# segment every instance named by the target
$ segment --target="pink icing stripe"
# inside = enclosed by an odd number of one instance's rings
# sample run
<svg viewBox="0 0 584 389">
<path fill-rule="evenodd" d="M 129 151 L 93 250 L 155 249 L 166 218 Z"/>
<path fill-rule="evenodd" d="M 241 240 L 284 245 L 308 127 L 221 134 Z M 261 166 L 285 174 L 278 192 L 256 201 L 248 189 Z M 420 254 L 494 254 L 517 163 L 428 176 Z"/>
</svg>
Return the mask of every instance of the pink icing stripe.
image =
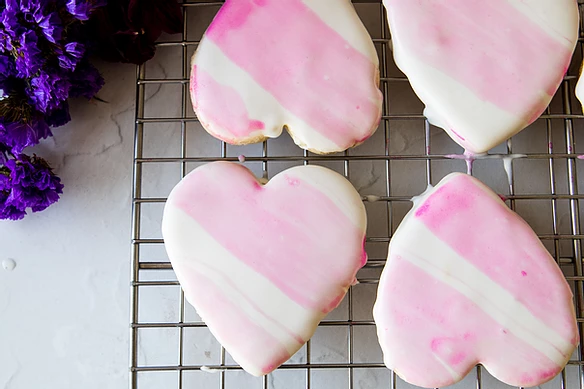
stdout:
<svg viewBox="0 0 584 389">
<path fill-rule="evenodd" d="M 563 76 L 562 69 L 567 69 L 571 56 L 570 49 L 555 39 L 506 0 L 437 0 L 433 1 L 415 0 L 388 0 L 388 12 L 393 30 L 401 32 L 393 38 L 399 40 L 400 46 L 413 53 L 421 61 L 452 77 L 469 88 L 480 97 L 511 113 L 525 113 L 525 118 L 530 120 L 540 115 L 547 104 L 542 94 L 553 95 Z M 542 90 L 542 80 L 548 80 L 544 85 Z M 536 108 L 529 110 L 534 104 Z"/>
<path fill-rule="evenodd" d="M 264 129 L 264 123 L 258 120 L 254 120 L 249 118 L 245 103 L 234 88 L 220 84 L 206 71 L 196 66 L 192 67 L 190 89 L 196 109 L 204 112 L 207 119 L 217 124 L 218 127 L 232 134 L 236 137 L 244 137 L 249 135 L 255 131 Z M 199 90 L 212 90 L 214 93 L 207 93 L 200 95 Z M 221 139 L 227 141 L 232 141 L 232 139 Z"/>
<path fill-rule="evenodd" d="M 300 0 L 227 0 L 206 33 L 206 37 L 213 41 L 232 61 L 251 75 L 262 87 L 276 98 L 282 106 L 339 146 L 347 147 L 368 137 L 379 120 L 381 93 L 376 87 L 373 78 L 377 71 L 374 63 L 351 46 L 334 30 L 328 26 Z"/>
<path fill-rule="evenodd" d="M 485 274 L 512 294 L 537 317 L 569 341 L 575 332 L 573 321 L 568 315 L 572 312 L 571 302 L 566 299 L 571 293 L 559 269 L 530 227 L 509 210 L 505 204 L 497 198 L 493 198 L 477 185 L 475 179 L 466 175 L 460 175 L 451 179 L 430 196 L 418 209 L 415 216 L 425 224 L 435 235 Z"/>
<path fill-rule="evenodd" d="M 224 291 L 217 284 L 192 268 L 181 267 L 180 262 L 172 265 L 182 278 L 180 282 L 189 301 L 196 307 L 208 326 L 213 330 L 215 336 L 224 344 L 233 345 L 229 351 L 238 363 L 244 360 L 239 356 L 245 356 L 249 366 L 264 366 L 263 373 L 271 372 L 271 367 L 280 365 L 290 358 L 290 354 L 284 345 L 251 320 L 241 308 L 226 297 Z M 238 331 L 232 331 L 236 322 Z"/>
<path fill-rule="evenodd" d="M 242 166 L 229 164 L 212 164 L 203 169 L 196 170 L 182 183 L 183 187 L 169 199 L 169 203 L 183 210 L 208 232 L 219 243 L 248 266 L 267 278 L 294 301 L 308 308 L 326 313 L 336 307 L 355 278 L 356 271 L 362 266 L 364 233 L 358 229 L 332 201 L 321 192 L 297 178 L 281 175 L 276 177 L 265 187 L 261 186 L 249 171 Z M 216 215 L 234 215 L 231 223 Z"/>
<path fill-rule="evenodd" d="M 554 376 L 561 371 L 560 367 L 495 321 L 475 304 L 450 286 L 439 281 L 397 253 L 390 257 L 382 280 L 375 308 L 375 317 L 387 364 L 411 383 L 427 387 L 442 387 L 452 384 L 455 380 L 439 359 L 462 377 L 478 362 L 482 362 L 491 373 L 499 379 L 512 385 L 531 386 Z"/>
</svg>

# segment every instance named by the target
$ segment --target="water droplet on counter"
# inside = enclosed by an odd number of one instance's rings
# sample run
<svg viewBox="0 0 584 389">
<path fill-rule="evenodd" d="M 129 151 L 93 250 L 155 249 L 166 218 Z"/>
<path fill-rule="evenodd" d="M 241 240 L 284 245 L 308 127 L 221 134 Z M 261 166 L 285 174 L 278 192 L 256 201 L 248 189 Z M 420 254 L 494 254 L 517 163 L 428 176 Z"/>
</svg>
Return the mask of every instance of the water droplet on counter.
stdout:
<svg viewBox="0 0 584 389">
<path fill-rule="evenodd" d="M 2 262 L 2 266 L 4 270 L 8 271 L 12 271 L 14 270 L 16 266 L 16 262 L 12 259 L 6 259 Z"/>
<path fill-rule="evenodd" d="M 246 161 L 246 157 L 244 155 L 240 155 L 238 156 L 238 160 L 240 163 L 244 163 Z"/>
<path fill-rule="evenodd" d="M 380 197 L 378 196 L 372 195 L 368 195 L 364 197 L 366 198 L 366 200 L 371 203 L 376 202 L 380 200 Z"/>
</svg>

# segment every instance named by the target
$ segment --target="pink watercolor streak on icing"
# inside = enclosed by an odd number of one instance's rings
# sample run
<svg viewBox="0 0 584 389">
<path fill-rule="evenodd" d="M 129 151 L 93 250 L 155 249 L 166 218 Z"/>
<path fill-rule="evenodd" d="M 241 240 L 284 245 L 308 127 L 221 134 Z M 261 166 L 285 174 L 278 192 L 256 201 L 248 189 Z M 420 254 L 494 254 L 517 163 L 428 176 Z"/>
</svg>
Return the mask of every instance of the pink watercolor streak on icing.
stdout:
<svg viewBox="0 0 584 389">
<path fill-rule="evenodd" d="M 196 66 L 193 66 L 191 77 L 191 91 L 192 99 L 196 109 L 202 113 L 202 119 L 216 123 L 219 128 L 237 137 L 244 137 L 249 135 L 258 130 L 263 130 L 265 126 L 263 122 L 249 118 L 245 103 L 234 88 L 220 84 L 206 71 Z M 213 93 L 198 93 L 202 90 L 207 90 Z M 214 134 L 220 137 L 223 134 Z"/>
<path fill-rule="evenodd" d="M 171 196 L 169 203 L 183 210 L 208 232 L 219 243 L 240 260 L 268 279 L 294 301 L 308 308 L 326 313 L 335 307 L 355 278 L 357 270 L 361 267 L 364 233 L 324 194 L 297 177 L 289 176 L 299 182 L 291 186 L 284 175 L 277 176 L 265 187 L 259 184 L 251 173 L 241 165 L 218 163 L 195 170 L 182 183 L 181 189 Z M 237 219 L 222 218 L 217 215 L 237 215 Z"/>
<path fill-rule="evenodd" d="M 241 296 L 248 304 L 268 321 L 272 324 L 277 327 L 282 331 L 287 333 L 291 338 L 295 339 L 297 343 L 301 346 L 306 342 L 299 334 L 295 333 L 290 330 L 285 326 L 272 317 L 267 315 L 261 307 L 259 306 L 252 300 L 229 279 L 222 274 L 218 274 L 221 279 L 219 283 L 221 285 L 227 284 Z M 186 270 L 187 272 L 190 270 Z M 195 273 L 197 272 L 193 271 Z"/>
<path fill-rule="evenodd" d="M 380 106 L 381 94 L 374 82 L 377 67 L 367 57 L 352 47 L 334 30 L 328 26 L 300 0 L 227 0 L 205 34 L 235 63 L 251 75 L 262 87 L 276 98 L 286 109 L 339 146 L 348 146 L 366 139 L 379 121 L 381 113 Z"/>
<path fill-rule="evenodd" d="M 243 357 L 255 366 L 267 366 L 262 368 L 262 372 L 267 373 L 268 366 L 278 366 L 290 358 L 290 354 L 282 343 L 263 329 L 257 323 L 253 322 L 239 306 L 227 298 L 222 288 L 205 276 L 190 268 L 182 268 L 183 265 L 174 263 L 175 268 L 182 277 L 180 281 L 187 297 L 193 301 L 202 317 L 223 344 L 233 345 L 229 351 L 237 362 L 243 361 Z"/>
<path fill-rule="evenodd" d="M 520 382 L 522 378 L 552 372 L 557 375 L 562 369 L 538 351 L 508 331 L 465 296 L 446 284 L 437 280 L 423 270 L 407 260 L 407 254 L 395 252 L 390 258 L 381 283 L 375 308 L 375 318 L 377 325 L 381 328 L 380 339 L 388 366 L 395 369 L 412 383 L 422 386 L 441 387 L 454 383 L 453 376 L 436 357 L 446 364 L 455 372 L 463 376 L 479 362 L 483 363 L 492 374 L 502 381 L 516 385 L 529 386 L 536 382 L 531 379 Z M 428 286 L 420 289 L 420 285 Z"/>
<path fill-rule="evenodd" d="M 413 51 L 418 59 L 436 68 L 469 88 L 480 97 L 511 113 L 526 112 L 528 120 L 535 120 L 544 109 L 547 101 L 541 98 L 542 92 L 552 96 L 563 78 L 561 71 L 570 61 L 571 53 L 569 48 L 549 35 L 533 21 L 506 0 L 439 0 L 435 1 L 411 0 L 388 0 L 390 23 L 396 31 L 402 32 L 393 39 L 399 39 L 401 46 Z M 541 80 L 548 80 L 543 86 Z M 536 109 L 530 110 L 535 105 Z"/>
<path fill-rule="evenodd" d="M 446 243 L 455 251 L 512 294 L 537 317 L 569 341 L 575 331 L 571 316 L 572 308 L 571 303 L 566 297 L 572 294 L 565 282 L 562 273 L 527 223 L 514 214 L 500 199 L 494 198 L 477 185 L 477 180 L 467 175 L 457 175 L 441 186 L 426 199 L 415 214 L 437 237 Z M 549 292 L 558 286 L 562 288 L 556 293 Z M 529 277 L 523 277 L 522 272 L 529 273 Z"/>
<path fill-rule="evenodd" d="M 464 141 L 467 140 L 458 133 L 452 129 L 449 130 L 454 134 L 454 135 L 460 139 L 460 140 Z"/>
</svg>

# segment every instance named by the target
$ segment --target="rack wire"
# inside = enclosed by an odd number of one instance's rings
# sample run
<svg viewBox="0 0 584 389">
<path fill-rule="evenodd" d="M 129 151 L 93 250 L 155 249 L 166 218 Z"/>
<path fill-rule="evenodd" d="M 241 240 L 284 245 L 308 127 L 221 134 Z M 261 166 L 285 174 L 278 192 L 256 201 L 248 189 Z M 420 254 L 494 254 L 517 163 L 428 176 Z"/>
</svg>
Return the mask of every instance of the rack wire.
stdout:
<svg viewBox="0 0 584 389">
<path fill-rule="evenodd" d="M 349 151 L 328 156 L 320 156 L 298 149 L 286 135 L 257 145 L 241 147 L 231 146 L 210 137 L 198 123 L 191 107 L 188 85 L 191 57 L 203 33 L 223 2 L 190 1 L 181 4 L 185 21 L 183 32 L 178 38 L 171 36 L 158 44 L 156 58 L 136 70 L 136 108 L 133 187 L 130 389 L 172 388 L 235 389 L 337 389 L 410 388 L 383 365 L 371 312 L 380 271 L 384 265 L 388 242 L 410 205 L 409 199 L 452 171 L 465 171 L 464 161 L 451 160 L 450 155 L 463 151 L 441 131 L 429 125 L 422 114 L 422 105 L 413 93 L 406 78 L 396 67 L 392 59 L 385 11 L 379 0 L 353 1 L 378 50 L 384 103 L 382 121 L 376 134 L 363 145 Z M 240 154 L 246 155 L 246 166 L 259 176 L 269 178 L 288 167 L 301 164 L 320 164 L 338 171 L 351 180 L 363 197 L 369 217 L 367 248 L 370 260 L 358 274 L 359 284 L 351 288 L 342 304 L 322 322 L 313 339 L 287 363 L 267 377 L 254 378 L 244 373 L 213 338 L 204 324 L 185 300 L 165 253 L 159 227 L 166 194 L 188 172 L 203 163 L 219 160 L 237 161 Z M 574 60 L 557 94 L 543 116 L 532 126 L 491 152 L 503 156 L 520 152 L 525 158 L 513 160 L 511 179 L 507 179 L 499 159 L 477 160 L 473 174 L 505 196 L 509 205 L 529 222 L 558 262 L 573 290 L 580 333 L 584 335 L 584 275 L 582 267 L 581 195 L 582 176 L 578 174 L 584 167 L 577 156 L 584 153 L 576 144 L 584 142 L 584 116 L 574 96 L 574 90 L 583 50 L 581 38 Z M 542 388 L 584 389 L 584 350 L 579 346 L 563 373 Z M 506 388 L 479 366 L 456 387 L 461 388 Z M 200 369 L 220 371 L 213 374 Z"/>
</svg>

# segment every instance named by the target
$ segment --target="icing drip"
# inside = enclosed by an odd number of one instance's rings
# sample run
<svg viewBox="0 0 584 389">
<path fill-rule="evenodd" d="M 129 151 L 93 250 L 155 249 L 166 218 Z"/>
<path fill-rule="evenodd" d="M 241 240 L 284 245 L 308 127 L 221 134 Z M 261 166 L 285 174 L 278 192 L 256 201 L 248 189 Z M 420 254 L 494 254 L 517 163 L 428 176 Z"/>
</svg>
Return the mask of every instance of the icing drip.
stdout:
<svg viewBox="0 0 584 389">
<path fill-rule="evenodd" d="M 214 374 L 224 371 L 226 371 L 226 369 L 211 368 L 207 366 L 201 366 L 200 370 L 204 372 Z"/>
<path fill-rule="evenodd" d="M 445 155 L 445 157 L 449 159 L 460 160 L 465 160 L 467 167 L 467 174 L 472 175 L 473 164 L 475 160 L 492 159 L 501 159 L 503 162 L 505 171 L 507 175 L 509 185 L 511 186 L 513 181 L 512 162 L 513 160 L 521 158 L 525 158 L 528 156 L 524 154 L 474 154 L 465 150 L 464 154 L 453 154 Z"/>
<path fill-rule="evenodd" d="M 513 185 L 513 176 L 512 163 L 514 158 L 512 157 L 504 157 L 506 158 L 502 158 L 505 171 L 508 179 L 508 183 L 510 187 Z"/>
<path fill-rule="evenodd" d="M 446 158 L 460 160 L 465 160 L 467 168 L 467 173 L 468 175 L 472 175 L 473 164 L 476 159 L 485 159 L 483 158 L 489 154 L 483 153 L 485 154 L 476 154 L 466 150 L 463 154 L 450 154 L 445 156 Z"/>
</svg>

